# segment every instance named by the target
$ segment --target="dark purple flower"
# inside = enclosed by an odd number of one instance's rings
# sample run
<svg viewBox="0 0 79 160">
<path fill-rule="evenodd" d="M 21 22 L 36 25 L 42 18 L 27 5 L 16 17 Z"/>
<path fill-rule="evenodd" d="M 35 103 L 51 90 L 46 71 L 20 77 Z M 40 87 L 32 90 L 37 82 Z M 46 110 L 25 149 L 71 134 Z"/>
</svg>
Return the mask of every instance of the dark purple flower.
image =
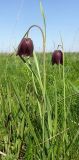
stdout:
<svg viewBox="0 0 79 160">
<path fill-rule="evenodd" d="M 52 55 L 52 64 L 63 64 L 63 54 L 61 50 L 55 50 Z"/>
<path fill-rule="evenodd" d="M 33 56 L 33 51 L 34 47 L 33 42 L 30 38 L 23 38 L 20 43 L 18 47 L 17 55 L 22 56 L 22 55 L 25 56 Z"/>
</svg>

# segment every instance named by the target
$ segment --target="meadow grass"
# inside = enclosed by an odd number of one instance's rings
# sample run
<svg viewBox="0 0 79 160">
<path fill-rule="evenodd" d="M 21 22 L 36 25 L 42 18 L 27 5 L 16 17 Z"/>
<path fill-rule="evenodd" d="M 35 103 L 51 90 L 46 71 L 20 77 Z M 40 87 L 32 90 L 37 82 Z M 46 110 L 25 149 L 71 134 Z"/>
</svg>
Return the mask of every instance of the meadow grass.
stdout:
<svg viewBox="0 0 79 160">
<path fill-rule="evenodd" d="M 79 136 L 79 79 L 78 75 L 79 71 L 79 54 L 73 53 L 74 54 L 68 53 L 65 54 L 64 65 L 65 87 L 65 106 L 66 118 L 64 122 L 65 115 L 64 114 L 64 106 L 63 73 L 63 67 L 61 64 L 60 66 L 56 65 L 52 65 L 51 60 L 51 53 L 46 54 L 45 67 L 46 65 L 46 79 L 45 104 L 46 102 L 44 117 L 44 127 L 43 124 L 43 107 L 44 99 L 42 81 L 43 83 L 43 69 L 44 71 L 43 64 L 43 54 L 35 54 L 38 65 L 36 67 L 35 58 L 30 58 L 30 62 L 32 69 L 37 76 L 37 77 L 33 74 L 21 60 L 18 56 L 14 55 L 13 56 L 0 54 L 0 59 L 0 159 L 3 160 L 5 159 L 10 160 L 15 160 L 20 159 L 31 160 L 35 159 L 36 160 L 40 159 L 41 160 L 45 159 L 50 160 L 79 160 L 79 140 L 78 142 Z M 42 136 L 43 134 L 43 126 L 44 128 L 44 141 Z M 63 123 L 66 122 L 65 128 Z M 38 74 L 38 70 L 40 71 L 40 75 Z M 40 76 L 41 80 L 39 81 Z"/>
</svg>

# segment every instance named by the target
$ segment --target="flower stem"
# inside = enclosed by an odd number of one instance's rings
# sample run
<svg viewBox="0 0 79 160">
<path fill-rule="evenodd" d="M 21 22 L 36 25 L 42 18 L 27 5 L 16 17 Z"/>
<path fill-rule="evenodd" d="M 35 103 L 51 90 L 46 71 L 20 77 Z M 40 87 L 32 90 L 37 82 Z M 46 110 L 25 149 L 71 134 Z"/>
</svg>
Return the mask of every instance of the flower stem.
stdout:
<svg viewBox="0 0 79 160">
<path fill-rule="evenodd" d="M 41 31 L 43 40 L 43 69 L 44 67 L 43 71 L 44 75 L 43 82 L 43 119 L 42 117 L 43 127 L 42 125 L 43 129 L 43 150 L 44 148 L 44 139 L 45 141 L 44 137 L 45 133 L 44 132 L 44 118 L 45 112 L 46 102 L 45 98 L 46 86 L 46 76 L 45 63 L 45 47 L 46 39 L 46 35 L 44 35 L 44 33 L 41 27 L 37 25 L 32 25 L 32 27 L 31 25 L 25 34 L 24 34 L 23 38 L 27 36 L 28 37 L 29 32 L 32 28 L 36 27 L 37 28 Z M 24 61 L 22 56 L 21 58 L 24 62 L 25 64 L 25 59 Z M 33 73 L 34 75 L 34 72 Z"/>
<path fill-rule="evenodd" d="M 37 69 L 38 71 L 38 76 L 32 68 L 31 64 L 30 63 L 26 63 L 25 59 L 21 56 L 20 55 L 21 60 L 25 63 L 27 67 L 33 74 L 36 78 L 40 86 L 42 92 L 43 100 L 43 105 L 42 112 L 43 110 L 42 119 L 42 134 L 43 138 L 42 136 L 43 140 L 43 160 L 44 160 L 45 148 L 45 142 L 44 144 L 45 140 L 45 117 L 46 103 L 46 73 L 45 64 L 45 60 L 46 56 L 45 58 L 45 52 L 46 38 L 46 27 L 45 29 L 45 33 L 40 26 L 36 25 L 32 25 L 32 27 L 31 25 L 25 34 L 24 34 L 23 38 L 28 38 L 29 32 L 33 27 L 34 27 L 38 28 L 41 32 L 43 41 L 43 82 L 42 82 L 40 74 L 39 69 Z M 36 65 L 37 66 L 38 66 L 37 63 L 39 62 L 35 61 Z"/>
</svg>

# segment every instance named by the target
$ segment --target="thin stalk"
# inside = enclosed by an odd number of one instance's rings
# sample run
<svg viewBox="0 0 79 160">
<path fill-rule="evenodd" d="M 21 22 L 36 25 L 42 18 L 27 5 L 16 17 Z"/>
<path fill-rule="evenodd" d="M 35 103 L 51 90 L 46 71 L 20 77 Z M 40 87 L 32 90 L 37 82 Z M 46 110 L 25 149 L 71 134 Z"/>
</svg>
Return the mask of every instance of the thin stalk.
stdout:
<svg viewBox="0 0 79 160">
<path fill-rule="evenodd" d="M 37 25 L 33 25 L 30 27 L 29 28 L 25 34 L 24 34 L 23 38 L 27 36 L 28 38 L 29 31 L 33 28 L 35 27 L 39 29 L 41 32 L 43 40 L 43 54 L 44 58 L 42 59 L 44 59 L 43 63 L 44 67 L 44 85 L 43 83 L 44 89 L 44 96 L 45 94 L 45 90 L 46 82 L 46 78 L 45 65 L 45 44 L 46 40 L 45 36 L 41 27 Z M 24 59 L 22 58 L 21 58 L 22 60 Z M 24 62 L 25 64 L 25 59 Z"/>
<path fill-rule="evenodd" d="M 44 125 L 45 127 L 44 120 L 45 115 L 46 101 L 45 97 L 46 89 L 46 71 L 45 62 L 46 60 L 45 51 L 46 37 L 46 28 L 45 31 L 45 37 L 43 43 L 43 61 L 44 71 L 43 69 L 44 82 L 43 81 L 44 85 L 43 83 L 44 87 L 44 98 L 43 111 L 43 160 L 44 160 L 44 147 L 45 143 L 44 145 L 45 137 L 45 132 Z"/>
<path fill-rule="evenodd" d="M 64 129 L 66 129 L 66 107 L 65 96 L 66 98 L 65 91 L 65 77 L 64 64 L 64 50 L 63 52 L 63 78 L 64 90 Z"/>
<path fill-rule="evenodd" d="M 44 71 L 43 69 L 44 76 L 43 80 L 44 78 L 43 83 L 43 102 L 44 100 L 43 107 L 43 150 L 44 148 L 44 133 L 45 135 L 44 130 L 44 119 L 45 109 L 46 103 L 45 98 L 46 84 L 46 76 L 45 63 L 45 51 L 46 37 L 46 28 L 45 30 L 45 34 L 44 34 L 42 29 L 40 29 L 42 28 L 37 25 L 33 25 L 30 27 L 29 28 L 26 33 L 25 33 L 23 38 L 27 36 L 28 38 L 29 31 L 34 27 L 38 28 L 41 32 L 42 33 L 43 43 L 43 65 Z M 34 73 L 32 69 L 33 74 L 37 77 L 35 73 Z M 24 61 L 25 64 L 25 60 L 22 59 L 24 58 L 20 58 Z M 40 81 L 39 79 L 38 81 Z M 39 78 L 37 78 L 37 79 L 38 79 Z"/>
<path fill-rule="evenodd" d="M 61 80 L 61 73 L 60 62 L 59 64 L 59 76 Z"/>
<path fill-rule="evenodd" d="M 6 156 L 6 152 L 5 154 L 4 152 L 0 151 L 0 155 L 5 156 Z"/>
<path fill-rule="evenodd" d="M 62 45 L 63 59 L 63 90 L 64 94 L 63 92 L 64 96 L 63 94 L 64 100 L 64 120 L 63 125 L 65 131 L 66 129 L 66 101 L 65 96 L 66 98 L 65 91 L 65 73 L 64 60 L 64 54 L 63 43 L 62 41 Z M 64 148 L 64 156 L 65 154 L 65 143 L 66 137 L 66 133 L 63 134 Z"/>
<path fill-rule="evenodd" d="M 40 1 L 40 9 L 43 20 L 44 30 L 44 37 L 45 37 L 43 45 L 43 55 L 44 55 L 43 59 L 44 71 L 43 69 L 44 77 L 44 99 L 43 112 L 43 160 L 45 159 L 44 154 L 44 118 L 46 105 L 45 92 L 46 94 L 46 74 L 45 61 L 45 52 L 46 38 L 46 20 L 44 11 L 41 0 Z"/>
<path fill-rule="evenodd" d="M 57 101 L 57 89 L 56 82 L 56 78 L 54 76 L 54 81 L 55 93 L 55 114 L 54 127 L 54 133 L 53 134 L 55 135 L 57 131 L 57 125 L 58 116 L 58 112 L 57 108 L 58 110 Z"/>
<path fill-rule="evenodd" d="M 25 34 L 24 37 L 28 36 L 26 37 L 28 37 L 29 31 L 34 27 L 38 28 L 41 32 L 42 33 L 43 43 L 43 57 L 44 55 L 43 61 L 44 59 L 43 63 L 44 67 L 44 72 L 43 70 L 44 74 L 44 95 L 45 93 L 46 81 L 46 77 L 45 64 L 45 48 L 46 38 L 46 34 L 45 36 L 42 29 L 40 29 L 42 28 L 37 25 L 33 25 L 30 27 L 29 28 Z"/>
</svg>

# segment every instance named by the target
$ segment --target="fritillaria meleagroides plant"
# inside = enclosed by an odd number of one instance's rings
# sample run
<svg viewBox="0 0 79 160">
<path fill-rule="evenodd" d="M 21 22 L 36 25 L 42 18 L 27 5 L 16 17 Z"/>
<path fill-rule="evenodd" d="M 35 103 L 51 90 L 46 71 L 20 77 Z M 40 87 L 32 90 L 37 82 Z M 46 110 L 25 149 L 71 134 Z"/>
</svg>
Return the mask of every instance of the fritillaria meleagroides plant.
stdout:
<svg viewBox="0 0 79 160">
<path fill-rule="evenodd" d="M 28 67 L 32 74 L 32 76 L 34 76 L 37 80 L 42 92 L 43 97 L 43 101 L 42 116 L 42 121 L 41 125 L 42 123 L 43 137 L 43 148 L 44 146 L 44 120 L 45 106 L 46 102 L 45 101 L 45 41 L 46 43 L 45 35 L 43 31 L 40 26 L 36 25 L 33 25 L 30 27 L 29 28 L 23 37 L 18 47 L 17 54 L 15 55 L 18 55 L 26 65 Z M 36 57 L 34 52 L 33 54 L 34 49 L 34 45 L 32 40 L 33 39 L 29 38 L 29 31 L 34 27 L 38 28 L 41 32 L 42 33 L 43 45 L 43 63 L 44 67 L 43 65 L 44 71 L 43 69 L 44 75 L 44 80 L 43 83 L 41 79 L 40 70 L 38 68 L 39 68 L 38 61 L 37 62 Z M 35 72 L 32 67 L 31 63 L 30 63 L 30 59 L 29 59 L 30 57 L 34 57 L 35 59 L 34 58 L 37 68 L 37 75 Z M 27 58 L 29 61 L 26 62 L 25 57 L 24 59 L 25 55 L 27 57 L 29 58 Z"/>
<path fill-rule="evenodd" d="M 44 46 L 45 42 L 45 39 L 43 31 L 44 30 L 40 29 L 42 28 L 37 25 L 33 25 L 30 27 L 29 28 L 22 39 L 18 47 L 17 54 L 15 55 L 18 55 L 22 58 L 24 56 L 30 57 L 33 56 L 34 45 L 32 40 L 30 40 L 32 39 L 28 37 L 29 33 L 30 30 L 34 27 L 38 28 L 41 32 L 42 33 L 43 43 L 43 53 L 45 49 L 45 44 Z"/>
<path fill-rule="evenodd" d="M 37 25 L 33 25 L 30 27 L 29 28 L 22 39 L 18 47 L 17 54 L 15 55 L 18 55 L 27 66 L 28 68 L 37 79 L 41 88 L 42 88 L 42 94 L 43 92 L 43 84 L 45 89 L 45 36 L 41 27 Z M 44 71 L 44 83 L 42 83 L 39 69 L 38 68 L 38 60 L 37 62 L 35 54 L 33 54 L 34 49 L 34 45 L 32 39 L 28 37 L 29 35 L 29 31 L 34 27 L 38 28 L 41 32 L 42 33 L 43 45 L 43 56 L 44 62 L 43 60 L 44 67 L 43 65 Z M 34 55 L 36 66 L 37 66 L 38 76 L 37 75 L 33 69 L 29 59 L 31 57 L 33 57 Z M 26 59 L 28 59 L 27 63 L 24 58 L 25 56 L 29 58 Z"/>
<path fill-rule="evenodd" d="M 43 43 L 43 48 L 44 62 L 44 69 L 45 67 L 45 37 L 43 31 L 40 26 L 36 25 L 33 25 L 30 27 L 29 28 L 23 37 L 18 47 L 17 54 L 15 55 L 17 55 L 21 58 L 23 62 L 27 64 L 28 64 L 29 69 L 30 69 L 30 70 L 34 75 L 36 78 L 37 76 L 33 70 L 31 64 L 30 65 L 30 61 L 29 59 L 29 64 L 28 62 L 26 63 L 25 59 L 24 58 L 25 56 L 29 58 L 28 59 L 31 57 L 33 57 L 34 45 L 32 39 L 28 37 L 29 35 L 29 31 L 34 27 L 38 28 L 41 32 L 42 33 Z"/>
<path fill-rule="evenodd" d="M 55 49 L 53 53 L 52 54 L 52 64 L 58 64 L 56 65 L 61 64 L 63 65 L 63 52 L 62 51 L 58 49 L 59 47 L 60 46 L 62 45 L 59 45 L 58 46 L 56 51 Z"/>
<path fill-rule="evenodd" d="M 33 42 L 31 39 L 32 38 L 26 38 L 24 37 L 21 41 L 18 47 L 17 55 L 22 56 L 22 55 L 25 56 L 33 56 L 33 51 L 34 47 Z"/>
</svg>

